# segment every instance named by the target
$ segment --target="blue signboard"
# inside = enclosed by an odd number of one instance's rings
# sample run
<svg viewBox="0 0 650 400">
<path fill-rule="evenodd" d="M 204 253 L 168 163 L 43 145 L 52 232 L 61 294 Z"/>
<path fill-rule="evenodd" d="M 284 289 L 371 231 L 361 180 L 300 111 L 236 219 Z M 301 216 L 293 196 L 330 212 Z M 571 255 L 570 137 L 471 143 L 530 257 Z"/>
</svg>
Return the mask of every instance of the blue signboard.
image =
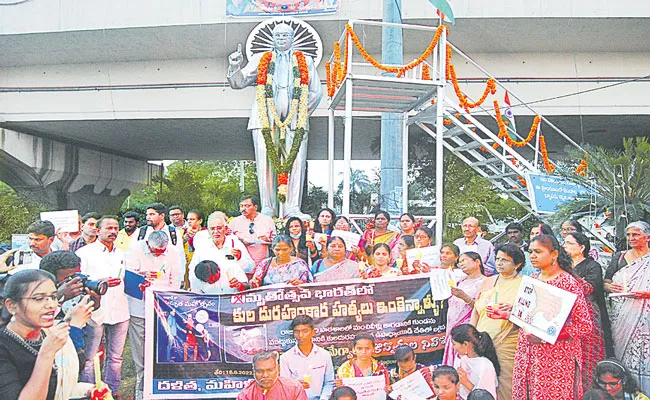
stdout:
<svg viewBox="0 0 650 400">
<path fill-rule="evenodd" d="M 527 185 L 532 208 L 536 213 L 547 214 L 557 212 L 563 204 L 572 201 L 577 197 L 588 193 L 587 189 L 565 178 L 540 174 L 528 174 Z"/>
</svg>

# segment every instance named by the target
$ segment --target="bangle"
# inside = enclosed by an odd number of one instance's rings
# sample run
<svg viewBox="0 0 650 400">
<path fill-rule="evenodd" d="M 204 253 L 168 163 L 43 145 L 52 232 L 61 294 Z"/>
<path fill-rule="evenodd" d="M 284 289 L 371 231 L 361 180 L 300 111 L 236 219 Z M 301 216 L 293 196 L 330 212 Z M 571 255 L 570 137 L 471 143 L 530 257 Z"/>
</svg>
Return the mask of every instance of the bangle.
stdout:
<svg viewBox="0 0 650 400">
<path fill-rule="evenodd" d="M 465 301 L 465 303 L 469 305 L 470 304 L 475 301 L 470 297 L 470 300 L 469 301 Z"/>
</svg>

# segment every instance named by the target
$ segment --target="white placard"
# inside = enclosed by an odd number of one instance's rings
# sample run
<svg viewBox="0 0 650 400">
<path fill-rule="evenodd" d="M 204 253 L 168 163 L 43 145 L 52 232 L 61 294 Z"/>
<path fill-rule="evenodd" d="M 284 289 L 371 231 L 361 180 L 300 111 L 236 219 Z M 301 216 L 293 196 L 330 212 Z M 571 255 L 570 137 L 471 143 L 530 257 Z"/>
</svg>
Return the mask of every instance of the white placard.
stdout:
<svg viewBox="0 0 650 400">
<path fill-rule="evenodd" d="M 381 376 L 346 378 L 342 379 L 343 385 L 351 387 L 357 395 L 357 400 L 386 400 L 386 391 L 385 393 L 386 382 L 385 378 L 382 374 Z"/>
<path fill-rule="evenodd" d="M 433 396 L 434 394 L 425 378 L 420 371 L 416 371 L 401 379 L 392 385 L 392 391 L 389 396 L 394 399 L 397 399 L 400 395 L 404 399 L 414 400 L 427 399 Z"/>
<path fill-rule="evenodd" d="M 432 297 L 433 300 L 444 300 L 450 298 L 452 295 L 451 291 L 452 283 L 455 285 L 452 275 L 449 270 L 441 269 L 433 269 L 430 273 L 430 281 Z"/>
<path fill-rule="evenodd" d="M 440 265 L 440 246 L 428 246 L 430 247 L 417 248 L 406 250 L 406 257 L 409 267 L 412 267 L 414 261 L 418 259 L 421 263 L 425 263 L 431 267 L 435 267 Z"/>
<path fill-rule="evenodd" d="M 524 276 L 521 283 L 509 320 L 539 338 L 549 343 L 554 344 L 577 299 L 577 295 L 550 285 L 528 276 Z"/>
<path fill-rule="evenodd" d="M 61 232 L 66 232 L 71 233 L 79 231 L 79 224 L 78 220 L 79 214 L 77 210 L 66 210 L 62 211 L 55 211 L 41 212 L 40 217 L 41 221 L 47 220 L 53 223 L 55 227 L 55 230 L 61 230 Z"/>
<path fill-rule="evenodd" d="M 362 236 L 353 232 L 338 230 L 333 230 L 331 234 L 332 237 L 336 236 L 342 238 L 346 246 L 346 250 L 351 251 L 353 246 L 358 246 L 359 242 Z"/>
<path fill-rule="evenodd" d="M 12 234 L 11 237 L 11 249 L 28 250 L 30 250 L 30 246 L 29 235 L 27 234 Z"/>
</svg>

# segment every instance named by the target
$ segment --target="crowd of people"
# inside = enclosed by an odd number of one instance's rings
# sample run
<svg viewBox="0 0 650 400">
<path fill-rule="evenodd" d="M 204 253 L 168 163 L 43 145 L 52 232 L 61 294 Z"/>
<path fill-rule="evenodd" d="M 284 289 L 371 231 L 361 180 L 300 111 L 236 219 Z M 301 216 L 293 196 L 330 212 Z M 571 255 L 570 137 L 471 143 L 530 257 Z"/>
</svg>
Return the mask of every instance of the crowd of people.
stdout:
<svg viewBox="0 0 650 400">
<path fill-rule="evenodd" d="M 239 399 L 357 399 L 353 389 L 342 385 L 345 378 L 383 375 L 388 393 L 396 382 L 413 373 L 422 373 L 437 399 L 580 399 L 584 398 L 647 399 L 650 384 L 650 224 L 642 221 L 630 223 L 625 232 L 629 249 L 615 253 L 604 274 L 592 251 L 589 239 L 574 220 L 564 222 L 557 237 L 547 224 L 534 225 L 528 241 L 524 240 L 524 227 L 515 221 L 505 228 L 506 243 L 496 247 L 481 236 L 478 218 L 468 217 L 462 223 L 463 237 L 441 245 L 439 263 L 407 258 L 408 249 L 430 247 L 434 233 L 408 212 L 400 216 L 397 228 L 390 225 L 391 217 L 386 211 L 377 212 L 356 243 L 347 243 L 333 232 L 355 230 L 350 220 L 324 207 L 312 223 L 291 217 L 279 232 L 273 219 L 258 212 L 258 201 L 250 195 L 240 201 L 240 215 L 230 219 L 219 210 L 205 218 L 201 212 L 155 203 L 146 208 L 145 225 L 137 212 L 127 212 L 121 217 L 89 213 L 80 217 L 78 233 L 57 232 L 50 221 L 36 221 L 28 229 L 31 252 L 10 251 L 0 256 L 0 273 L 5 273 L 0 348 L 0 400 L 29 399 L 61 399 L 119 393 L 123 351 L 128 336 L 136 373 L 135 399 L 143 396 L 145 317 L 144 300 L 124 294 L 126 273 L 143 277 L 142 291 L 150 285 L 159 290 L 184 290 L 206 294 L 235 293 L 272 284 L 298 285 L 331 280 L 338 277 L 368 279 L 428 273 L 437 268 L 449 271 L 452 296 L 448 300 L 444 356 L 440 367 L 417 364 L 416 353 L 408 346 L 397 346 L 393 355 L 396 367 L 390 370 L 375 357 L 377 346 L 371 332 L 357 335 L 350 345 L 352 357 L 335 370 L 330 354 L 312 341 L 317 332 L 313 318 L 301 314 L 290 323 L 297 344 L 280 356 L 275 352 L 259 352 L 253 358 L 254 381 L 239 395 Z M 527 275 L 576 295 L 576 301 L 554 344 L 547 343 L 509 321 L 522 278 Z M 190 344 L 184 348 L 184 359 L 197 358 L 197 347 Z M 98 376 L 100 353 L 103 360 L 102 377 Z M 335 267 L 336 277 L 326 272 Z"/>
</svg>

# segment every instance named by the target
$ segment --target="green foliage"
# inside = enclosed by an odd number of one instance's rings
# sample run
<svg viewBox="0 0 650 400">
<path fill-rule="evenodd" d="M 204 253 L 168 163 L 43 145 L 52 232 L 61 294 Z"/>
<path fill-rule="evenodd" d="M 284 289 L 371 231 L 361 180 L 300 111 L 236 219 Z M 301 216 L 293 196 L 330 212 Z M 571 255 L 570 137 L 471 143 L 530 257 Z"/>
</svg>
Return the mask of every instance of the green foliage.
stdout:
<svg viewBox="0 0 650 400">
<path fill-rule="evenodd" d="M 45 210 L 45 208 L 26 199 L 17 193 L 11 187 L 0 181 L 0 242 L 11 242 L 11 233 L 25 233 L 28 227 L 31 223 L 39 218 L 39 212 Z"/>
<path fill-rule="evenodd" d="M 302 211 L 307 214 L 315 217 L 321 209 L 327 206 L 327 202 L 328 194 L 322 187 L 309 184 L 308 192 L 303 195 L 302 204 Z"/>
<path fill-rule="evenodd" d="M 365 171 L 358 169 L 352 169 L 350 177 L 350 214 L 364 214 L 371 213 L 373 207 L 372 200 L 373 194 L 377 195 L 379 192 L 379 177 L 376 170 L 372 181 L 368 176 Z M 334 197 L 335 208 L 340 210 L 342 205 L 343 191 L 343 182 L 341 182 L 338 187 Z"/>
<path fill-rule="evenodd" d="M 148 204 L 157 201 L 162 202 L 166 205 L 180 205 L 186 212 L 192 209 L 198 209 L 206 215 L 217 210 L 223 211 L 230 215 L 237 215 L 239 200 L 245 194 L 257 194 L 257 181 L 254 162 L 244 162 L 244 191 L 241 191 L 239 186 L 241 169 L 239 161 L 177 161 L 168 166 L 161 183 L 161 177 L 154 178 L 152 184 L 132 195 L 122 206 L 122 210 L 131 209 L 143 211 Z"/>
<path fill-rule="evenodd" d="M 650 213 L 650 142 L 644 137 L 623 139 L 623 149 L 619 150 L 606 148 L 598 146 L 586 145 L 585 150 L 589 154 L 587 172 L 585 177 L 572 173 L 573 168 L 568 168 L 558 173 L 595 192 L 595 196 L 585 195 L 572 202 L 568 203 L 556 214 L 555 219 L 559 221 L 575 215 L 590 213 L 600 214 L 605 212 L 613 214 L 608 222 L 615 225 L 619 242 L 623 239 L 622 234 L 626 225 L 631 222 L 641 220 L 647 220 Z M 581 153 L 575 152 L 571 154 L 576 160 L 581 160 L 585 155 Z"/>
</svg>

